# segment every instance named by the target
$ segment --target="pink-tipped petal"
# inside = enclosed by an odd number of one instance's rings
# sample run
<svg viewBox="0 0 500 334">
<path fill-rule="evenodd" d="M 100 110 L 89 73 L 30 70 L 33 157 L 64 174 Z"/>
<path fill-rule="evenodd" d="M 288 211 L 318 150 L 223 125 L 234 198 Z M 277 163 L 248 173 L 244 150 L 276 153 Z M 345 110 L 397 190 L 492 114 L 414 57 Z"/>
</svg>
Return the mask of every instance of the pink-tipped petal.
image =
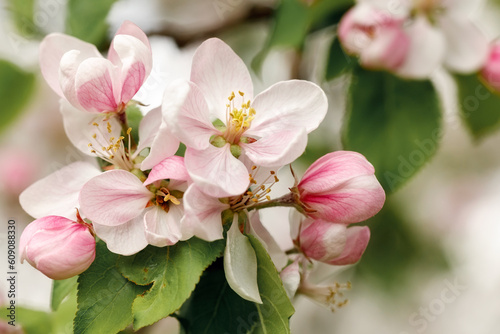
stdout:
<svg viewBox="0 0 500 334">
<path fill-rule="evenodd" d="M 100 170 L 93 164 L 86 162 L 75 162 L 59 170 L 36 182 L 22 192 L 19 199 L 22 208 L 30 215 L 35 218 L 39 218 L 51 215 L 56 215 L 72 219 L 76 219 L 76 209 L 78 206 L 78 199 L 79 193 L 85 183 L 97 175 L 101 174 Z"/>
<path fill-rule="evenodd" d="M 297 128 L 305 128 L 308 133 L 316 129 L 324 118 L 328 109 L 328 102 L 325 94 L 321 88 L 315 84 L 307 81 L 295 80 L 278 82 L 257 96 L 251 105 L 255 109 L 256 113 L 255 118 L 252 122 L 250 129 L 246 133 L 249 135 L 255 135 L 261 137 L 286 130 Z"/>
<path fill-rule="evenodd" d="M 119 81 L 119 70 L 108 60 L 100 58 L 89 58 L 82 62 L 78 68 L 76 75 L 75 85 L 78 102 L 85 110 L 93 112 L 100 112 L 113 111 L 117 109 L 119 101 L 120 88 Z"/>
<path fill-rule="evenodd" d="M 209 196 L 204 193 L 194 184 L 188 188 L 183 197 L 183 206 L 184 204 L 185 215 L 181 223 L 183 227 L 183 236 L 190 234 L 207 241 L 212 241 L 223 238 L 222 232 L 223 232 L 221 215 L 223 211 L 229 208 L 229 205 L 221 202 L 216 198 Z"/>
<path fill-rule="evenodd" d="M 94 45 L 84 42 L 74 37 L 58 33 L 52 33 L 45 37 L 40 44 L 39 55 L 40 66 L 42 74 L 48 84 L 59 96 L 64 97 L 59 78 L 59 70 L 61 59 L 65 53 L 71 50 L 79 50 L 80 58 L 82 60 L 89 57 L 102 57 Z"/>
<path fill-rule="evenodd" d="M 148 244 L 145 233 L 144 224 L 144 214 L 140 214 L 140 215 L 129 221 L 123 224 L 115 226 L 108 226 L 95 223 L 93 224 L 97 236 L 107 244 L 107 248 L 113 253 L 127 256 L 135 254 L 145 248 Z"/>
<path fill-rule="evenodd" d="M 220 148 L 210 145 L 207 149 L 200 151 L 188 148 L 185 155 L 185 164 L 191 178 L 201 190 L 211 196 L 220 198 L 242 194 L 247 189 L 249 184 L 248 171 L 244 164 L 233 156 L 230 151 L 230 145 L 226 144 L 225 146 Z"/>
<path fill-rule="evenodd" d="M 178 81 L 167 87 L 162 104 L 163 118 L 175 136 L 188 147 L 190 147 L 201 150 L 206 149 L 210 144 L 210 137 L 218 132 L 212 124 L 209 115 L 207 103 L 200 90 L 196 85 L 190 82 L 180 82 Z"/>
<path fill-rule="evenodd" d="M 303 128 L 296 128 L 292 130 L 283 130 L 276 133 L 270 134 L 250 144 L 241 144 L 246 156 L 252 161 L 254 165 L 268 167 L 281 166 L 292 162 L 300 156 L 305 150 L 307 143 L 307 131 Z"/>
<path fill-rule="evenodd" d="M 212 115 L 222 120 L 225 120 L 226 105 L 228 102 L 228 97 L 234 92 L 239 100 L 238 90 L 245 94 L 245 100 L 253 100 L 253 86 L 251 78 L 247 68 L 244 63 L 228 45 L 219 39 L 215 38 L 211 38 L 202 43 L 197 50 L 193 58 L 191 74 L 191 81 L 197 85 L 207 100 L 210 111 Z"/>
<path fill-rule="evenodd" d="M 109 226 L 115 226 L 123 224 L 137 217 L 143 212 L 153 195 L 134 174 L 121 170 L 113 170 L 104 173 L 92 179 L 84 185 L 80 194 L 80 206 L 85 216 L 91 220 L 99 224 Z"/>
<path fill-rule="evenodd" d="M 327 262 L 341 255 L 346 245 L 346 226 L 342 224 L 335 224 L 319 219 L 305 225 L 300 234 L 300 246 L 305 255 L 306 255 L 310 258 L 323 262 Z"/>
<path fill-rule="evenodd" d="M 29 263 L 50 278 L 59 280 L 69 278 L 79 274 L 88 268 L 95 258 L 95 240 L 87 226 L 72 221 L 66 218 L 57 216 L 48 216 L 36 220 L 28 226 L 22 236 L 20 243 L 22 260 L 26 259 Z"/>
<path fill-rule="evenodd" d="M 339 187 L 345 182 L 359 175 L 373 175 L 375 171 L 373 166 L 361 153 L 350 151 L 337 151 L 327 154 L 315 161 L 306 171 L 298 186 L 302 193 L 318 193 Z"/>
<path fill-rule="evenodd" d="M 146 235 L 146 239 L 149 244 L 159 247 L 174 245 L 182 238 L 181 221 L 183 214 L 182 206 L 178 205 L 170 205 L 168 213 L 158 206 L 147 212 L 144 218 L 144 223 Z"/>
<path fill-rule="evenodd" d="M 130 21 L 126 20 L 122 24 L 118 30 L 115 35 L 115 37 L 119 35 L 127 35 L 133 37 L 134 37 L 140 41 L 149 49 L 151 49 L 150 43 L 147 36 L 146 35 L 137 25 Z M 110 50 L 110 54 L 112 52 L 111 48 Z"/>
<path fill-rule="evenodd" d="M 121 68 L 121 76 L 120 80 L 121 84 L 121 102 L 127 103 L 135 95 L 151 72 L 152 66 L 152 56 L 151 49 L 149 48 L 142 42 L 136 38 L 128 35 L 118 35 L 114 37 L 112 48 L 115 52 L 118 58 L 114 61 L 110 58 L 113 64 Z"/>
<path fill-rule="evenodd" d="M 144 185 L 148 185 L 156 181 L 165 179 L 169 179 L 181 181 L 186 181 L 190 180 L 190 178 L 184 163 L 184 158 L 179 156 L 172 156 L 165 159 L 155 166 L 154 166 L 149 175 L 147 179 L 144 183 Z"/>
<path fill-rule="evenodd" d="M 370 237 L 370 231 L 368 227 L 355 226 L 347 229 L 347 239 L 345 247 L 342 253 L 335 259 L 328 262 L 329 264 L 334 265 L 344 265 L 353 264 L 359 261 L 365 250 L 368 244 Z"/>
<path fill-rule="evenodd" d="M 300 194 L 300 200 L 310 209 L 314 210 L 308 216 L 337 223 L 347 224 L 356 223 L 367 219 L 376 214 L 382 207 L 385 201 L 385 193 L 375 176 L 373 167 L 362 155 L 352 152 L 341 151 L 328 154 L 313 163 L 297 186 Z"/>
</svg>

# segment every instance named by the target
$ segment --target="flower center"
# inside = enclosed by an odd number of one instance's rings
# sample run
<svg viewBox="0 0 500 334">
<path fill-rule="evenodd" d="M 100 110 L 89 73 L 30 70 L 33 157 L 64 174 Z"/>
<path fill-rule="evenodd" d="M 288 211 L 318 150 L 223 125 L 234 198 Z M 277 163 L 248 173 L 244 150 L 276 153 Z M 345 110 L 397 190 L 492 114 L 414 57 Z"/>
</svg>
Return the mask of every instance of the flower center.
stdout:
<svg viewBox="0 0 500 334">
<path fill-rule="evenodd" d="M 275 171 L 270 171 L 269 175 L 264 181 L 259 184 L 255 179 L 255 175 L 259 172 L 259 168 L 255 166 L 252 166 L 252 172 L 249 176 L 251 186 L 251 190 L 249 190 L 245 193 L 239 196 L 229 198 L 228 204 L 229 204 L 232 211 L 235 212 L 250 208 L 256 205 L 265 201 L 270 201 L 271 199 L 269 194 L 273 185 L 280 181 L 278 178 Z M 270 184 L 266 183 L 270 182 Z"/>
<path fill-rule="evenodd" d="M 120 135 L 117 139 L 111 135 L 113 131 L 111 123 L 109 121 L 102 121 L 101 124 L 95 121 L 91 124 L 97 129 L 92 135 L 92 141 L 88 145 L 92 153 L 103 160 L 121 169 L 131 171 L 134 167 L 134 163 L 131 161 L 129 153 L 131 148 L 130 146 L 131 140 L 131 128 L 128 128 L 127 132 L 128 140 L 128 151 L 125 147 L 123 141 L 125 137 Z M 103 130 L 104 122 L 106 122 L 106 130 Z"/>
<path fill-rule="evenodd" d="M 414 15 L 419 14 L 425 15 L 431 23 L 436 23 L 437 19 L 442 13 L 445 9 L 444 5 L 442 4 L 442 0 L 414 0 Z"/>
</svg>

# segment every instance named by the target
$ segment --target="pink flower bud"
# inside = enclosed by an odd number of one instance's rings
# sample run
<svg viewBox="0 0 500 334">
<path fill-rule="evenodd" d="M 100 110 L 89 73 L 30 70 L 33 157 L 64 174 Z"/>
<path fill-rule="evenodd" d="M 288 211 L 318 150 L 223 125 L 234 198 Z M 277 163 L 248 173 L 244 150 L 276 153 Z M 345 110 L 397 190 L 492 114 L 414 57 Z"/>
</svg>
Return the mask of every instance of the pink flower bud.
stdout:
<svg viewBox="0 0 500 334">
<path fill-rule="evenodd" d="M 79 274 L 86 270 L 91 264 L 95 257 L 95 240 L 87 225 L 82 223 L 78 223 L 63 217 L 57 216 L 48 216 L 36 220 L 27 226 L 23 232 L 20 239 L 21 263 L 26 259 L 31 265 L 50 278 L 58 280 L 69 278 Z"/>
<path fill-rule="evenodd" d="M 300 237 L 300 246 L 304 254 L 310 258 L 323 262 L 327 262 L 336 258 L 342 253 L 346 243 L 346 226 L 342 224 L 338 224 L 327 222 L 323 220 L 314 220 L 308 219 L 303 222 L 307 226 L 301 230 Z"/>
<path fill-rule="evenodd" d="M 308 169 L 296 188 L 300 203 L 310 217 L 336 223 L 349 224 L 363 221 L 373 216 L 382 208 L 385 201 L 385 194 L 383 189 L 374 174 L 374 168 L 360 153 L 345 151 L 337 151 L 326 155 L 314 162 Z"/>
<path fill-rule="evenodd" d="M 340 23 L 338 32 L 338 36 L 344 48 L 348 53 L 360 56 L 360 62 L 364 67 L 372 69 L 380 69 L 395 70 L 402 65 L 405 60 L 409 50 L 410 44 L 410 39 L 403 29 L 403 20 L 391 16 L 386 12 L 378 10 L 367 4 L 359 4 L 345 14 Z"/>
<path fill-rule="evenodd" d="M 491 46 L 490 53 L 488 59 L 481 72 L 482 77 L 490 87 L 499 92 L 500 92 L 500 41 Z"/>
</svg>

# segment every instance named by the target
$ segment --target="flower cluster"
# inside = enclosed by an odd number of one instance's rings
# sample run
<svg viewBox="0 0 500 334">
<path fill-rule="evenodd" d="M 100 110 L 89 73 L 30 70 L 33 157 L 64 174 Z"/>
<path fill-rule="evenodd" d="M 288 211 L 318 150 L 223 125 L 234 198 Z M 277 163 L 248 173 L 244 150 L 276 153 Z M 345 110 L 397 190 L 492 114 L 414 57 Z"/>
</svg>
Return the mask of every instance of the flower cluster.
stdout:
<svg viewBox="0 0 500 334">
<path fill-rule="evenodd" d="M 359 153 L 342 151 L 329 154 L 315 162 L 285 196 L 272 199 L 271 189 L 278 180 L 277 170 L 294 161 L 305 151 L 308 134 L 317 128 L 327 112 L 327 99 L 321 88 L 311 82 L 296 80 L 279 82 L 254 97 L 252 80 L 244 63 L 223 41 L 214 38 L 203 42 L 194 55 L 190 80 L 169 83 L 161 107 L 150 111 L 141 119 L 136 140 L 127 121 L 127 110 L 141 104 L 133 99 L 151 71 L 151 51 L 146 35 L 131 22 L 125 22 L 114 37 L 106 59 L 93 46 L 66 35 L 52 33 L 41 43 L 40 56 L 42 73 L 53 90 L 60 95 L 66 133 L 74 145 L 86 154 L 98 158 L 100 164 L 76 161 L 30 186 L 20 196 L 21 205 L 36 220 L 27 227 L 21 238 L 22 258 L 52 279 L 64 279 L 84 272 L 95 259 L 95 236 L 104 241 L 111 252 L 125 256 L 135 254 L 149 245 L 164 247 L 195 237 L 208 241 L 225 239 L 224 268 L 229 285 L 244 299 L 261 303 L 256 277 L 257 271 L 256 255 L 247 237 L 251 233 L 264 244 L 271 255 L 280 253 L 283 258 L 287 256 L 276 244 L 269 233 L 260 222 L 258 210 L 274 206 L 290 206 L 297 215 L 291 219 L 296 231 L 292 236 L 296 248 L 288 253 L 293 263 L 283 270 L 285 285 L 290 285 L 286 276 L 291 270 L 297 283 L 294 290 L 313 297 L 323 288 L 312 286 L 306 279 L 310 261 L 315 260 L 335 265 L 351 264 L 358 261 L 366 248 L 370 236 L 368 227 L 346 227 L 367 219 L 377 213 L 383 205 L 386 195 L 374 175 L 373 166 Z M 181 141 L 186 147 L 184 156 L 176 155 Z"/>
<path fill-rule="evenodd" d="M 344 48 L 349 54 L 358 55 L 363 66 L 370 69 L 385 69 L 407 78 L 428 78 L 441 64 L 454 73 L 470 73 L 479 71 L 487 60 L 488 48 L 488 41 L 486 37 L 469 18 L 470 8 L 475 3 L 467 0 L 424 0 L 408 1 L 369 0 L 360 2 L 343 16 L 337 33 Z"/>
</svg>

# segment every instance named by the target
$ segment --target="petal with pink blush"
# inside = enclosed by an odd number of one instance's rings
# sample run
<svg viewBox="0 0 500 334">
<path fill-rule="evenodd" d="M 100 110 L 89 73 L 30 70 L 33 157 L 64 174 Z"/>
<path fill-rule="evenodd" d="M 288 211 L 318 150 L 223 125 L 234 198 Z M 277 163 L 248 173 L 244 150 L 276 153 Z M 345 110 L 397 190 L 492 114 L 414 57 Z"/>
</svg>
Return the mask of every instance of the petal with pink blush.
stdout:
<svg viewBox="0 0 500 334">
<path fill-rule="evenodd" d="M 250 144 L 240 144 L 244 150 L 244 154 L 255 164 L 253 165 L 268 167 L 277 166 L 281 166 L 292 162 L 300 156 L 305 150 L 307 143 L 307 134 L 305 128 L 296 128 L 292 130 L 282 130 L 276 133 L 270 134 Z"/>
<path fill-rule="evenodd" d="M 301 196 L 300 200 L 304 203 L 311 209 L 316 211 L 309 214 L 312 217 L 342 224 L 350 224 L 363 221 L 371 217 L 380 211 L 385 201 L 385 193 L 374 175 L 362 175 L 349 180 L 341 184 L 336 188 L 329 192 L 315 193 L 309 193 Z"/>
<path fill-rule="evenodd" d="M 152 68 L 152 55 L 151 51 L 146 45 L 136 38 L 128 35 L 118 35 L 114 37 L 112 48 L 116 52 L 117 58 L 115 61 L 111 60 L 113 64 L 121 68 L 121 101 L 125 103 L 129 101 L 134 96 L 150 73 Z"/>
<path fill-rule="evenodd" d="M 210 111 L 212 115 L 222 120 L 225 119 L 226 104 L 228 103 L 228 98 L 233 91 L 237 96 L 236 98 L 239 104 L 239 98 L 238 91 L 245 92 L 245 100 L 253 100 L 253 86 L 250 74 L 245 64 L 228 45 L 219 39 L 215 38 L 211 38 L 202 43 L 198 48 L 193 58 L 191 74 L 191 81 L 195 83 L 200 89 L 207 100 Z"/>
<path fill-rule="evenodd" d="M 370 237 L 370 229 L 366 226 L 362 227 L 358 226 L 347 228 L 347 239 L 345 247 L 342 253 L 335 259 L 328 262 L 329 264 L 334 265 L 344 265 L 353 264 L 359 261 L 365 250 L 368 244 Z"/>
<path fill-rule="evenodd" d="M 336 224 L 318 219 L 307 225 L 300 233 L 300 246 L 305 255 L 313 259 L 323 262 L 327 262 L 339 256 L 342 252 L 346 244 L 346 226 L 342 224 Z"/>
<path fill-rule="evenodd" d="M 149 191 L 135 175 L 129 172 L 121 170 L 113 170 L 104 173 L 92 179 L 84 185 L 80 194 L 80 206 L 85 216 L 91 220 L 99 224 L 109 226 L 114 226 L 123 224 L 139 216 L 144 210 L 149 201 L 153 198 L 153 194 Z"/>
<path fill-rule="evenodd" d="M 125 35 L 129 36 L 134 37 L 140 41 L 141 41 L 143 45 L 151 51 L 151 47 L 148 38 L 144 32 L 135 24 L 127 20 L 126 22 L 125 20 L 116 33 L 109 50 L 108 57 L 112 62 L 115 62 L 113 58 L 118 57 L 114 48 L 113 49 L 114 39 L 119 35 Z"/>
<path fill-rule="evenodd" d="M 223 238 L 222 232 L 223 232 L 221 215 L 223 211 L 229 208 L 229 205 L 221 202 L 217 198 L 209 196 L 204 193 L 194 184 L 188 188 L 183 197 L 183 202 L 185 213 L 185 215 L 181 222 L 183 230 L 183 237 L 190 234 L 207 241 L 212 241 Z"/>
<path fill-rule="evenodd" d="M 159 247 L 174 245 L 182 238 L 181 221 L 183 214 L 182 206 L 171 204 L 167 213 L 161 208 L 157 206 L 146 213 L 144 219 L 146 238 L 149 244 Z"/>
<path fill-rule="evenodd" d="M 318 193 L 341 187 L 343 183 L 354 177 L 361 175 L 373 175 L 375 171 L 374 168 L 362 154 L 350 151 L 336 151 L 325 155 L 314 162 L 306 171 L 298 186 L 301 193 Z"/>
<path fill-rule="evenodd" d="M 325 94 L 320 87 L 313 83 L 307 81 L 297 80 L 290 80 L 277 83 L 255 97 L 255 99 L 251 105 L 256 111 L 255 118 L 246 134 L 253 135 L 261 137 L 286 130 L 302 127 L 305 128 L 308 133 L 316 129 L 325 116 L 328 108 L 328 102 Z"/>
<path fill-rule="evenodd" d="M 444 60 L 446 66 L 453 71 L 464 74 L 478 71 L 484 64 L 488 56 L 489 46 L 488 40 L 483 32 L 475 25 L 470 21 L 461 17 L 457 17 L 450 15 L 444 15 L 440 21 L 441 27 L 446 37 L 446 52 Z"/>
<path fill-rule="evenodd" d="M 185 155 L 185 164 L 191 178 L 201 190 L 211 196 L 219 198 L 241 194 L 247 190 L 249 184 L 248 171 L 244 164 L 233 156 L 230 151 L 230 145 L 226 144 L 225 146 L 220 148 L 210 145 L 207 149 L 200 151 L 188 148 Z"/>
<path fill-rule="evenodd" d="M 262 304 L 257 281 L 257 260 L 255 252 L 248 238 L 242 234 L 238 226 L 238 215 L 235 214 L 232 225 L 227 234 L 227 242 L 224 254 L 224 269 L 226 278 L 229 285 L 239 296 L 246 300 L 257 303 Z"/>
<path fill-rule="evenodd" d="M 150 151 L 148 155 L 141 164 L 141 170 L 145 170 L 153 168 L 157 164 L 166 158 L 174 155 L 177 151 L 180 143 L 178 139 L 173 135 L 166 123 L 162 121 L 159 129 L 157 134 L 154 138 L 152 142 L 150 147 Z"/>
<path fill-rule="evenodd" d="M 295 295 L 298 288 L 300 284 L 301 278 L 299 265 L 298 260 L 296 260 L 281 271 L 280 276 L 281 280 L 289 298 L 292 299 Z"/>
<path fill-rule="evenodd" d="M 192 82 L 178 81 L 169 85 L 166 89 L 162 105 L 163 116 L 165 121 L 175 136 L 189 147 L 201 150 L 207 148 L 210 144 L 210 137 L 218 132 L 212 124 L 209 115 L 208 107 L 204 97 L 199 88 Z"/>
<path fill-rule="evenodd" d="M 79 59 L 82 60 L 89 57 L 102 57 L 94 45 L 84 42 L 74 37 L 58 33 L 53 33 L 45 37 L 40 44 L 39 55 L 40 66 L 42 74 L 49 85 L 59 96 L 64 97 L 59 78 L 59 70 L 61 59 L 65 53 L 71 50 L 79 50 Z"/>
<path fill-rule="evenodd" d="M 79 104 L 76 87 L 76 78 L 79 67 L 84 60 L 90 59 L 83 54 L 78 50 L 71 50 L 64 54 L 60 61 L 59 74 L 59 79 L 61 88 L 65 99 L 76 108 L 80 110 L 84 110 L 84 108 Z M 99 59 L 104 60 L 101 56 L 90 58 L 92 59 Z"/>
<path fill-rule="evenodd" d="M 132 255 L 137 253 L 146 247 L 148 244 L 146 237 L 144 225 L 144 214 L 140 214 L 140 215 L 129 221 L 117 226 L 109 226 L 93 223 L 96 234 L 106 243 L 109 250 L 114 253 L 126 256 Z M 146 208 L 145 213 L 149 212 Z"/>
<path fill-rule="evenodd" d="M 188 181 L 190 178 L 184 163 L 184 158 L 179 156 L 172 156 L 165 159 L 155 166 L 154 166 L 149 175 L 147 179 L 144 183 L 144 185 L 148 185 L 156 181 L 166 179 L 171 179 L 181 181 Z"/>
<path fill-rule="evenodd" d="M 90 163 L 81 161 L 70 164 L 40 180 L 36 182 L 22 192 L 19 199 L 22 208 L 30 215 L 35 218 L 39 218 L 52 215 L 62 216 L 71 219 L 75 219 L 79 193 L 85 183 L 94 177 L 100 175 L 101 171 L 94 165 Z"/>
<path fill-rule="evenodd" d="M 93 112 L 99 112 L 112 111 L 116 110 L 120 101 L 119 73 L 117 68 L 108 60 L 100 58 L 89 58 L 82 62 L 78 68 L 75 81 L 76 92 L 78 101 L 85 110 Z"/>
</svg>

